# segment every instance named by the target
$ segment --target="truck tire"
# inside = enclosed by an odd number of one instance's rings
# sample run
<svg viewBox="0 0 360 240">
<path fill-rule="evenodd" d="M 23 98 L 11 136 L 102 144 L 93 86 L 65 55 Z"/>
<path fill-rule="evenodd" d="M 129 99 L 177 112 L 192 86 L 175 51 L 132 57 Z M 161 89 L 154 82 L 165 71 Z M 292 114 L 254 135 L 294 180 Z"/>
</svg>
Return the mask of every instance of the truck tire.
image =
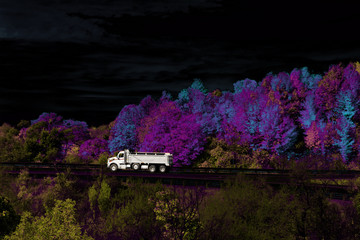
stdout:
<svg viewBox="0 0 360 240">
<path fill-rule="evenodd" d="M 133 170 L 139 170 L 140 169 L 140 165 L 138 164 L 133 164 L 132 166 Z"/>
<path fill-rule="evenodd" d="M 150 165 L 149 168 L 148 168 L 151 173 L 155 172 L 156 170 L 156 166 L 154 165 Z"/>
<path fill-rule="evenodd" d="M 166 172 L 166 170 L 167 170 L 165 165 L 162 165 L 159 167 L 159 171 L 162 173 Z"/>
<path fill-rule="evenodd" d="M 111 164 L 110 167 L 111 171 L 115 172 L 115 170 L 116 172 L 118 168 L 116 164 Z"/>
</svg>

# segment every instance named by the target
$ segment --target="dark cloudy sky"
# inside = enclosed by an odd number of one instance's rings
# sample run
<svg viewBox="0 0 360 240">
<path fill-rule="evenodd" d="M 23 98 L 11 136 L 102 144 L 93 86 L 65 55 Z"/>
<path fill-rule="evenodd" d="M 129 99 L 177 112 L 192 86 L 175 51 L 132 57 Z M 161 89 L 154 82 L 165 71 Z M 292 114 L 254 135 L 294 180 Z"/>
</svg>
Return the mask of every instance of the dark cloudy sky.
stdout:
<svg viewBox="0 0 360 240">
<path fill-rule="evenodd" d="M 170 91 L 175 98 L 180 90 L 189 86 L 195 78 L 200 78 L 209 89 L 232 90 L 232 84 L 238 80 L 249 78 L 259 81 L 270 71 L 275 73 L 308 66 L 311 72 L 323 74 L 331 64 L 360 60 L 360 40 L 359 35 L 360 7 L 345 1 L 317 1 L 312 3 L 288 1 L 284 3 L 225 0 L 67 0 L 0 0 L 0 123 L 7 122 L 14 125 L 21 119 L 34 119 L 43 112 L 55 112 L 67 118 L 86 121 L 91 125 L 107 124 L 114 119 L 125 104 L 137 103 L 148 94 L 158 98 L 163 90 Z"/>
</svg>

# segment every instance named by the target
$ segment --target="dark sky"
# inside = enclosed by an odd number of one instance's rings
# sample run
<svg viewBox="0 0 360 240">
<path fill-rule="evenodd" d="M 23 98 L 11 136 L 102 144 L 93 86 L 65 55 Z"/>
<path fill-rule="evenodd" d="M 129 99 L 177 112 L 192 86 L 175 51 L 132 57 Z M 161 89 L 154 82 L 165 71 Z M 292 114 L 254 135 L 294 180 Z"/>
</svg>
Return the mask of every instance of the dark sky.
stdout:
<svg viewBox="0 0 360 240">
<path fill-rule="evenodd" d="M 209 89 L 231 90 L 236 81 L 249 78 L 259 81 L 269 72 L 290 71 L 294 68 L 308 67 L 311 72 L 323 74 L 331 64 L 360 60 L 360 41 L 359 33 L 360 13 L 359 6 L 345 1 L 317 1 L 313 3 L 288 1 L 284 3 L 270 1 L 266 3 L 254 1 L 204 0 L 71 0 L 0 0 L 0 124 L 7 122 L 15 126 L 21 119 L 33 120 L 43 112 L 55 112 L 66 118 L 86 121 L 91 125 L 107 124 L 115 118 L 125 104 L 136 104 L 148 94 L 158 98 L 163 90 L 170 91 L 175 98 L 180 90 L 189 86 L 195 78 L 200 78 Z"/>
</svg>

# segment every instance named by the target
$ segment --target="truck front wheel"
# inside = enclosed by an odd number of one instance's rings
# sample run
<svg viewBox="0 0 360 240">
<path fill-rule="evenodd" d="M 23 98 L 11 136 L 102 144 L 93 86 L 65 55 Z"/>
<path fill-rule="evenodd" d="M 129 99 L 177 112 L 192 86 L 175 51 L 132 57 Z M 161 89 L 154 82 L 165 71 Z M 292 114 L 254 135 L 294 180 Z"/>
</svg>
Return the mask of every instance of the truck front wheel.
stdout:
<svg viewBox="0 0 360 240">
<path fill-rule="evenodd" d="M 152 173 L 156 171 L 156 166 L 154 165 L 150 165 L 149 167 L 149 171 Z"/>
<path fill-rule="evenodd" d="M 111 164 L 110 167 L 111 171 L 115 171 L 113 172 L 117 171 L 118 168 L 116 164 Z"/>
<path fill-rule="evenodd" d="M 162 165 L 159 167 L 159 171 L 163 173 L 166 172 L 166 166 L 165 165 Z"/>
</svg>

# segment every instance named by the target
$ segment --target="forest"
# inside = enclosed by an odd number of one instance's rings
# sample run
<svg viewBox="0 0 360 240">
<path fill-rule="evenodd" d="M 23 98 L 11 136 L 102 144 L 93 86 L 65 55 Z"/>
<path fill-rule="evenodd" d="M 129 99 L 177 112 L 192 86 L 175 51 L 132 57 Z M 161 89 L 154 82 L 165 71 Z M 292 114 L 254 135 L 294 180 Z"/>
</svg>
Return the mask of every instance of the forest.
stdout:
<svg viewBox="0 0 360 240">
<path fill-rule="evenodd" d="M 346 64 L 329 65 L 329 70 L 322 75 L 309 72 L 309 68 L 293 69 L 290 73 L 282 72 L 277 74 L 269 73 L 259 82 L 250 79 L 240 80 L 234 83 L 234 91 L 222 91 L 218 89 L 209 92 L 200 79 L 195 79 L 191 86 L 179 92 L 177 98 L 172 97 L 166 90 L 159 99 L 154 99 L 149 94 L 138 104 L 132 104 L 123 107 L 116 118 L 111 123 L 96 127 L 89 127 L 86 122 L 65 118 L 55 113 L 43 113 L 35 120 L 21 120 L 15 127 L 5 123 L 0 127 L 0 162 L 83 163 L 98 163 L 99 157 L 112 155 L 121 150 L 160 152 L 171 152 L 174 156 L 174 166 L 241 168 L 263 168 L 286 169 L 296 162 L 306 163 L 309 169 L 359 169 L 360 149 L 360 114 L 359 110 L 360 78 L 360 62 Z"/>
<path fill-rule="evenodd" d="M 174 186 L 157 183 L 149 183 L 141 178 L 122 180 L 102 174 L 92 181 L 72 175 L 70 172 L 58 173 L 56 177 L 32 178 L 25 169 L 18 176 L 8 175 L 3 171 L 0 176 L 0 239 L 70 239 L 229 239 L 335 239 L 358 239 L 360 235 L 360 180 L 356 179 L 353 191 L 355 196 L 349 201 L 329 200 L 326 191 L 321 189 L 314 190 L 304 172 L 299 168 L 292 172 L 294 181 L 284 187 L 275 189 L 259 179 L 251 178 L 241 175 L 228 180 L 218 189 L 203 187 Z"/>
<path fill-rule="evenodd" d="M 330 201 L 325 190 L 312 190 L 305 169 L 344 169 L 359 170 L 360 154 L 360 62 L 355 63 L 331 65 L 325 74 L 312 73 L 308 68 L 294 69 L 290 72 L 269 73 L 260 81 L 246 79 L 235 82 L 233 91 L 208 90 L 200 79 L 195 79 L 191 86 L 179 92 L 176 98 L 164 90 L 159 100 L 147 95 L 140 103 L 124 106 L 112 123 L 90 128 L 86 122 L 64 118 L 56 113 L 43 113 L 35 120 L 22 120 L 15 126 L 5 123 L 0 126 L 0 162 L 17 162 L 105 164 L 108 157 L 125 148 L 134 151 L 169 152 L 174 155 L 174 166 L 241 168 L 290 169 L 295 181 L 282 188 L 275 189 L 259 179 L 249 179 L 241 175 L 229 180 L 219 189 L 200 187 L 171 186 L 149 183 L 140 178 L 124 181 L 102 174 L 95 180 L 87 180 L 71 175 L 70 171 L 41 179 L 32 178 L 26 169 L 16 176 L 7 174 L 5 168 L 0 168 L 0 239 L 335 239 L 357 239 L 360 235 L 360 182 L 357 178 L 352 185 L 353 198 L 349 201 Z"/>
</svg>

